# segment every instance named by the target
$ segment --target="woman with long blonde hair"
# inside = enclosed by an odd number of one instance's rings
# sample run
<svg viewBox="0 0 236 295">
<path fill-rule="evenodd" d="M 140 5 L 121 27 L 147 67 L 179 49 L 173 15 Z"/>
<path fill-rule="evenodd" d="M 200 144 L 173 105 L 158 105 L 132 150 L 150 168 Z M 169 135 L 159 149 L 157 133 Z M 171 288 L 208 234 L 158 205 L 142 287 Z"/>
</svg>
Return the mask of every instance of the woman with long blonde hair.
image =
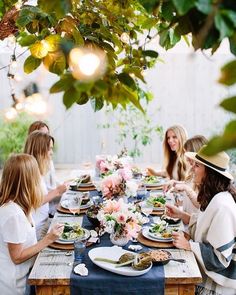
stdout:
<svg viewBox="0 0 236 295">
<path fill-rule="evenodd" d="M 34 156 L 38 164 L 41 175 L 41 185 L 43 189 L 44 195 L 43 201 L 40 208 L 35 211 L 34 217 L 36 225 L 37 237 L 39 240 L 47 229 L 49 225 L 48 221 L 49 209 L 49 202 L 55 198 L 62 195 L 66 191 L 67 187 L 66 184 L 59 185 L 54 189 L 48 192 L 46 185 L 44 177 L 49 170 L 50 166 L 51 157 L 53 153 L 54 138 L 48 134 L 44 132 L 40 131 L 35 131 L 29 134 L 25 144 L 24 152 Z"/>
<path fill-rule="evenodd" d="M 158 176 L 167 177 L 171 179 L 180 180 L 184 180 L 186 175 L 187 168 L 187 164 L 186 160 L 184 156 L 184 144 L 187 139 L 187 133 L 184 127 L 180 125 L 173 125 L 166 130 L 164 140 L 163 142 L 164 160 L 163 166 L 164 170 L 160 171 L 156 171 L 151 168 L 147 168 L 148 175 L 154 175 Z"/>
<path fill-rule="evenodd" d="M 0 186 L 0 266 L 0 284 L 1 294 L 8 295 L 16 294 L 21 295 L 25 294 L 26 286 L 26 279 L 30 269 L 34 261 L 33 257 L 44 248 L 55 241 L 61 234 L 63 227 L 60 225 L 55 225 L 52 229 L 41 241 L 37 243 L 35 225 L 31 215 L 32 211 L 37 209 L 42 204 L 43 194 L 41 187 L 41 178 L 37 163 L 33 156 L 25 154 L 17 154 L 10 157 L 6 162 L 3 171 Z"/>
</svg>

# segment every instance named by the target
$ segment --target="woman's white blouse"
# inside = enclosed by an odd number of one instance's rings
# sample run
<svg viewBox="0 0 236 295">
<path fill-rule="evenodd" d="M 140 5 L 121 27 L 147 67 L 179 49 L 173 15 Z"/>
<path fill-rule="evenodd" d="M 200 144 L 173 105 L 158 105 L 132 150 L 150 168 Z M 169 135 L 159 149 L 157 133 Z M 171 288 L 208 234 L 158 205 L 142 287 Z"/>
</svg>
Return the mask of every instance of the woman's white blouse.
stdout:
<svg viewBox="0 0 236 295">
<path fill-rule="evenodd" d="M 35 228 L 36 227 L 31 225 L 20 206 L 13 202 L 10 202 L 0 207 L 0 293 L 6 295 L 23 295 L 25 291 L 26 283 L 26 278 L 34 261 L 34 257 L 20 264 L 14 264 L 11 259 L 9 253 L 8 247 L 8 243 L 21 244 L 26 248 L 33 245 L 37 243 Z"/>
</svg>

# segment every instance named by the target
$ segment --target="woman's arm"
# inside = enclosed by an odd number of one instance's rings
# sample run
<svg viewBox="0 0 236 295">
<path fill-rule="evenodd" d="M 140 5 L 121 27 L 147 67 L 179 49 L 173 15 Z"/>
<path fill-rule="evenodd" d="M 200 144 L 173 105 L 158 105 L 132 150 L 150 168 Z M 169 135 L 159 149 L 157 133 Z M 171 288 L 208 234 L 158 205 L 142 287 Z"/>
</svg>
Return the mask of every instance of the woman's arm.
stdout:
<svg viewBox="0 0 236 295">
<path fill-rule="evenodd" d="M 43 249 L 52 243 L 57 239 L 58 239 L 62 232 L 64 226 L 60 224 L 55 224 L 57 225 L 53 226 L 51 230 L 44 238 L 34 245 L 27 248 L 24 248 L 23 244 L 8 243 L 8 247 L 10 256 L 12 260 L 15 264 L 19 264 L 29 259 L 34 256 L 38 253 Z"/>
<path fill-rule="evenodd" d="M 58 187 L 52 190 L 46 195 L 44 197 L 43 204 L 44 204 L 51 201 L 52 200 L 57 197 L 61 196 L 67 189 L 67 184 L 64 183 L 64 184 L 59 185 Z"/>
<path fill-rule="evenodd" d="M 152 168 L 147 168 L 146 171 L 147 169 L 147 174 L 150 175 L 159 176 L 163 177 L 167 177 L 167 173 L 163 170 L 164 171 L 156 171 Z"/>
</svg>

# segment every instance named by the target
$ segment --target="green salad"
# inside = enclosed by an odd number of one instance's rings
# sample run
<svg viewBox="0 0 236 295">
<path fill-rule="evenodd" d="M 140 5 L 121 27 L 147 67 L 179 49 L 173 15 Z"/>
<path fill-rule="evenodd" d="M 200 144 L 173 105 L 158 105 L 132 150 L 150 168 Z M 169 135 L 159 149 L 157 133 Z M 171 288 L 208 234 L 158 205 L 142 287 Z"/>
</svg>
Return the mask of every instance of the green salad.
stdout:
<svg viewBox="0 0 236 295">
<path fill-rule="evenodd" d="M 146 176 L 144 181 L 146 182 L 144 183 L 150 184 L 154 184 L 158 182 L 159 182 L 159 178 L 156 176 L 152 176 L 154 175 L 150 176 Z"/>
<path fill-rule="evenodd" d="M 158 196 L 153 196 L 149 198 L 148 197 L 148 202 L 153 205 L 153 206 L 157 208 L 160 207 L 164 207 L 166 202 L 166 200 L 164 196 L 165 195 L 156 195 Z"/>
<path fill-rule="evenodd" d="M 67 240 L 71 240 L 82 237 L 84 235 L 84 231 L 81 227 L 80 224 L 74 223 L 76 224 L 70 224 L 66 222 L 64 224 L 64 228 L 63 232 L 60 237 L 62 239 Z"/>
</svg>

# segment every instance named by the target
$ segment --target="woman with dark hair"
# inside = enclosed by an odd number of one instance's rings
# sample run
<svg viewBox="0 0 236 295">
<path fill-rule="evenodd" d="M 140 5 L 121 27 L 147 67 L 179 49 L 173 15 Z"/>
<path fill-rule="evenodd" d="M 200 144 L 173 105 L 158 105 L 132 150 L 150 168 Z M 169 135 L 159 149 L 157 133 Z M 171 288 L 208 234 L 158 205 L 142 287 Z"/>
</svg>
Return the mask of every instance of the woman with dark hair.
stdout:
<svg viewBox="0 0 236 295">
<path fill-rule="evenodd" d="M 222 152 L 213 156 L 206 156 L 204 153 L 205 146 L 197 153 L 186 152 L 186 156 L 194 161 L 193 172 L 194 170 L 194 182 L 199 185 L 199 191 L 197 199 L 200 205 L 200 213 L 191 215 L 182 211 L 175 207 L 170 205 L 166 205 L 167 215 L 176 218 L 181 218 L 187 224 L 189 224 L 189 231 L 191 240 L 186 238 L 183 233 L 179 232 L 173 233 L 173 244 L 178 248 L 193 251 L 200 266 L 203 271 L 203 284 L 196 287 L 196 294 L 217 295 L 236 295 L 236 190 L 231 183 L 233 177 L 227 170 L 229 162 L 229 158 L 227 154 Z"/>
</svg>

